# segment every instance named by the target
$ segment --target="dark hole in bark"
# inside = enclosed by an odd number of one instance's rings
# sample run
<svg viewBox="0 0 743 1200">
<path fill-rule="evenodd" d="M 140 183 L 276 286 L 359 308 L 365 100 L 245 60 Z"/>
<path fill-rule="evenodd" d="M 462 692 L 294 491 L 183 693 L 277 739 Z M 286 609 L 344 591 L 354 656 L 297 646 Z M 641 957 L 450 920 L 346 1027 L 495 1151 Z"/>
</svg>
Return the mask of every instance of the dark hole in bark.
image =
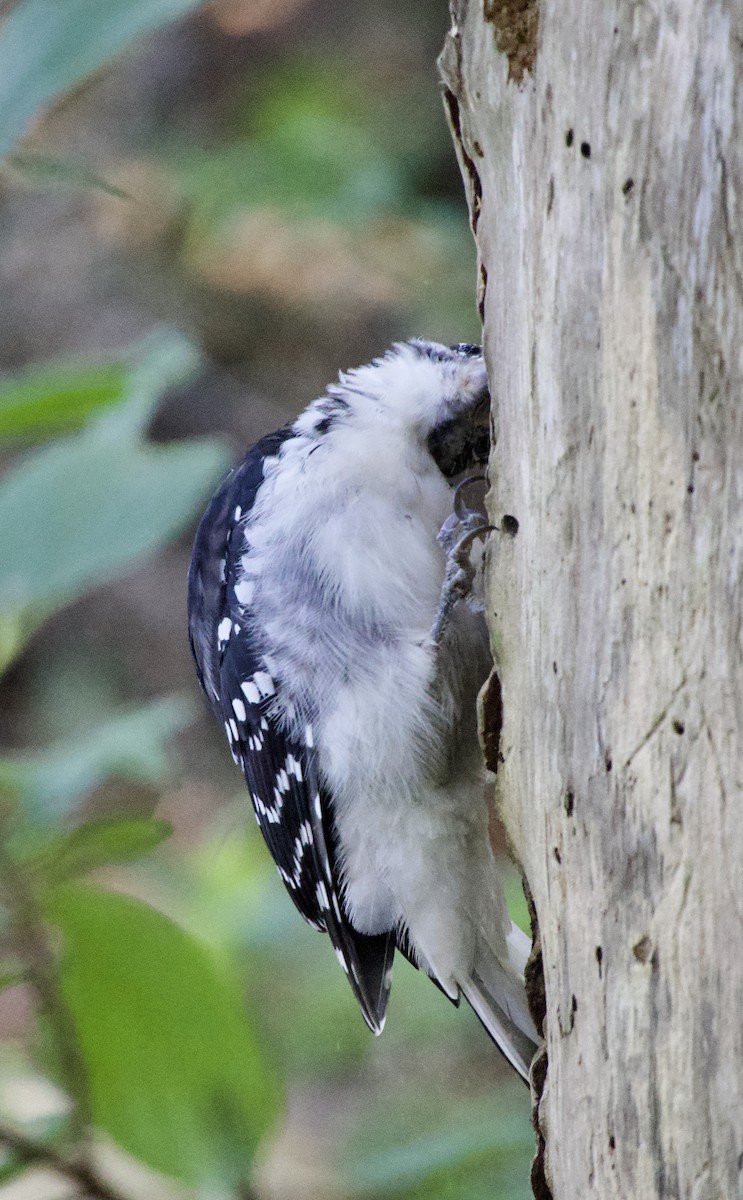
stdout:
<svg viewBox="0 0 743 1200">
<path fill-rule="evenodd" d="M 515 537 L 519 529 L 519 523 L 516 517 L 509 514 L 505 514 L 502 518 L 501 527 L 502 531 L 510 536 Z"/>
</svg>

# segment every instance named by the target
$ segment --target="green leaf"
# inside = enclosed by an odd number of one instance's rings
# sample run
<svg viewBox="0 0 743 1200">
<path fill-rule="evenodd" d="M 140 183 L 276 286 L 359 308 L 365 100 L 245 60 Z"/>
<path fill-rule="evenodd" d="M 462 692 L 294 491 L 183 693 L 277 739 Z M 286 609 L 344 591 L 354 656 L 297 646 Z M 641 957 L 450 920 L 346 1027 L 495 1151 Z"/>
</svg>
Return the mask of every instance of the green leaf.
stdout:
<svg viewBox="0 0 743 1200">
<path fill-rule="evenodd" d="M 99 68 L 135 38 L 196 8 L 198 0 L 21 0 L 0 28 L 0 156 L 4 156 L 22 134 L 40 108 Z"/>
<path fill-rule="evenodd" d="M 10 612 L 4 613 L 0 610 L 0 676 L 21 652 L 30 635 L 31 629 L 31 622 L 27 619 L 27 615 L 20 612 Z"/>
<path fill-rule="evenodd" d="M 523 1159 L 525 1168 L 534 1149 L 533 1135 L 526 1120 L 497 1121 L 490 1117 L 487 1121 L 438 1130 L 420 1137 L 404 1145 L 388 1146 L 359 1160 L 355 1165 L 354 1181 L 359 1190 L 377 1193 L 398 1194 L 444 1170 L 461 1170 L 467 1163 L 484 1157 L 513 1156 Z M 529 1175 L 525 1170 L 524 1183 Z"/>
<path fill-rule="evenodd" d="M 69 362 L 31 367 L 12 379 L 0 380 L 0 439 L 37 439 L 78 428 L 96 410 L 122 400 L 126 375 L 124 364 L 118 363 L 95 365 Z"/>
<path fill-rule="evenodd" d="M 55 838 L 24 864 L 34 873 L 41 887 L 54 886 L 105 865 L 127 861 L 147 853 L 169 836 L 172 830 L 168 822 L 145 818 L 123 817 L 91 820 Z"/>
<path fill-rule="evenodd" d="M 60 158 L 46 153 L 25 149 L 16 151 L 7 157 L 5 165 L 15 171 L 29 183 L 38 186 L 54 186 L 60 184 L 79 188 L 99 190 L 118 199 L 132 200 L 131 194 L 106 181 L 103 177 L 78 160 L 70 158 Z"/>
<path fill-rule="evenodd" d="M 258 1141 L 274 1120 L 279 1107 L 278 1089 L 245 1018 L 234 977 L 227 962 L 160 913 L 129 897 L 82 886 L 64 885 L 47 900 L 47 915 L 63 933 L 64 949 L 60 965 L 62 991 L 75 1025 L 86 1066 L 94 1124 L 108 1132 L 123 1148 L 157 1170 L 191 1183 L 245 1184 Z"/>
<path fill-rule="evenodd" d="M 55 820 L 75 802 L 116 773 L 145 783 L 159 784 L 168 773 L 169 763 L 164 744 L 168 738 L 186 726 L 193 717 L 192 706 L 183 698 L 174 696 L 160 699 L 133 711 L 113 716 L 74 738 L 33 754 L 0 757 L 0 788 L 19 798 L 27 821 L 34 830 L 43 832 L 43 826 Z"/>
<path fill-rule="evenodd" d="M 4 1186 L 25 1173 L 28 1169 L 28 1162 L 21 1157 L 11 1151 L 4 1151 L 0 1146 L 0 1187 Z"/>
<path fill-rule="evenodd" d="M 27 981 L 28 975 L 22 964 L 18 963 L 5 962 L 0 967 L 0 990 L 17 986 Z"/>
<path fill-rule="evenodd" d="M 529 1117 L 528 1095 L 518 1086 L 506 1084 L 490 1096 L 472 1096 L 464 1101 L 451 1097 L 415 1097 L 405 1084 L 376 1109 L 368 1104 L 359 1118 L 359 1131 L 345 1151 L 346 1170 L 352 1195 L 424 1197 L 480 1195 L 478 1184 L 483 1173 L 490 1180 L 484 1194 L 524 1198 L 528 1195 L 529 1163 L 534 1151 L 534 1137 Z"/>
<path fill-rule="evenodd" d="M 502 861 L 502 873 L 508 910 L 512 921 L 531 937 L 531 922 L 521 874 L 505 857 Z"/>
<path fill-rule="evenodd" d="M 38 620 L 91 587 L 108 580 L 179 532 L 211 489 L 227 458 L 222 445 L 212 439 L 153 446 L 138 438 L 164 388 L 182 379 L 196 362 L 193 350 L 180 338 L 162 338 L 147 345 L 125 383 L 126 400 L 81 433 L 26 456 L 0 481 L 0 610 L 21 629 L 29 616 Z"/>
<path fill-rule="evenodd" d="M 127 356 L 128 370 L 123 389 L 124 403 L 101 417 L 100 428 L 109 436 L 122 436 L 131 438 L 143 434 L 164 392 L 188 380 L 198 370 L 200 358 L 196 347 L 177 331 L 168 329 L 157 329 L 132 347 Z"/>
</svg>

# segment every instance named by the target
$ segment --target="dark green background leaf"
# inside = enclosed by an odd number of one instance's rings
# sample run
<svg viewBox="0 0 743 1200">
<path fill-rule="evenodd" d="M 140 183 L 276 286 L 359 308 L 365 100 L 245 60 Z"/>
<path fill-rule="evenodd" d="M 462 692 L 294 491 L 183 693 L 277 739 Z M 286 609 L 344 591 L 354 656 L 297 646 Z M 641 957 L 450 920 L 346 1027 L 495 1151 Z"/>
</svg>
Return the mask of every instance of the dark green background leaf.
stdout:
<svg viewBox="0 0 743 1200">
<path fill-rule="evenodd" d="M 22 134 L 38 109 L 100 67 L 136 37 L 195 8 L 200 0 L 21 0 L 0 29 L 0 156 L 5 155 Z"/>
<path fill-rule="evenodd" d="M 105 865 L 124 862 L 138 857 L 153 849 L 171 834 L 171 826 L 166 822 L 148 818 L 122 817 L 88 821 L 72 830 L 53 839 L 40 853 L 33 856 L 26 864 L 33 872 L 39 885 L 43 887 L 53 886 Z"/>
<path fill-rule="evenodd" d="M 0 562 L 0 607 L 15 639 L 6 637 L 12 652 L 40 619 L 86 590 L 107 581 L 138 557 L 173 537 L 187 523 L 197 504 L 205 499 L 227 459 L 223 446 L 215 440 L 202 439 L 156 446 L 141 440 L 143 429 L 165 388 L 176 384 L 193 371 L 198 358 L 186 341 L 174 335 L 160 335 L 139 348 L 138 364 L 128 371 L 124 385 L 124 402 L 102 416 L 82 432 L 22 458 L 0 482 L 0 528 L 3 534 Z"/>
<path fill-rule="evenodd" d="M 444 1108 L 431 1096 L 419 1096 L 416 1104 L 413 1084 L 401 1085 L 387 1103 L 367 1110 L 346 1152 L 346 1170 L 350 1193 L 355 1196 L 386 1196 L 409 1200 L 432 1200 L 460 1194 L 465 1179 L 467 1198 L 497 1196 L 499 1200 L 528 1200 L 529 1163 L 534 1151 L 533 1133 L 528 1122 L 529 1095 L 521 1085 L 509 1081 L 492 1096 L 457 1097 L 453 1080 Z"/>
<path fill-rule="evenodd" d="M 157 784 L 165 778 L 169 765 L 164 743 L 170 737 L 188 724 L 194 713 L 190 702 L 176 696 L 160 699 L 132 711 L 116 714 L 69 740 L 32 754 L 0 757 L 0 786 L 20 800 L 23 815 L 33 827 L 53 822 L 67 809 L 110 776 L 116 774 L 129 777 L 141 782 Z"/>
<path fill-rule="evenodd" d="M 126 370 L 122 362 L 96 365 L 67 362 L 30 367 L 15 377 L 0 379 L 0 440 L 16 439 L 35 440 L 60 432 L 68 432 L 78 427 L 96 410 L 121 400 L 124 388 Z"/>
<path fill-rule="evenodd" d="M 83 886 L 64 885 L 46 901 L 48 917 L 63 931 L 64 943 L 61 971 L 63 994 L 75 1023 L 86 1064 L 94 1122 L 127 1150 L 156 1169 L 194 1184 L 218 1178 L 221 1182 L 247 1180 L 258 1140 L 275 1119 L 279 1104 L 278 1086 L 262 1057 L 243 1009 L 229 963 L 160 913 L 131 898 Z"/>
</svg>

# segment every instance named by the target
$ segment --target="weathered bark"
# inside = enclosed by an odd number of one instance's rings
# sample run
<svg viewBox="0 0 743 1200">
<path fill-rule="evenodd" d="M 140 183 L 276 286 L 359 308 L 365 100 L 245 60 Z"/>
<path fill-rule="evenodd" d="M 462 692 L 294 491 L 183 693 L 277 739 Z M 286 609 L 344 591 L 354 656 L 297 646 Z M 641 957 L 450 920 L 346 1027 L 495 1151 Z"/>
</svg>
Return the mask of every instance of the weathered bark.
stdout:
<svg viewBox="0 0 743 1200">
<path fill-rule="evenodd" d="M 556 1200 L 676 1198 L 727 1200 L 743 1196 L 743 227 L 743 11 L 740 0 L 663 0 L 658 4 L 564 0 L 455 0 L 441 68 L 481 262 L 480 296 L 498 439 L 490 466 L 492 519 L 517 518 L 517 536 L 492 539 L 489 578 L 492 638 L 503 703 L 498 791 L 504 819 L 534 899 L 543 949 L 548 1067 L 540 1108 L 547 1182 Z"/>
</svg>

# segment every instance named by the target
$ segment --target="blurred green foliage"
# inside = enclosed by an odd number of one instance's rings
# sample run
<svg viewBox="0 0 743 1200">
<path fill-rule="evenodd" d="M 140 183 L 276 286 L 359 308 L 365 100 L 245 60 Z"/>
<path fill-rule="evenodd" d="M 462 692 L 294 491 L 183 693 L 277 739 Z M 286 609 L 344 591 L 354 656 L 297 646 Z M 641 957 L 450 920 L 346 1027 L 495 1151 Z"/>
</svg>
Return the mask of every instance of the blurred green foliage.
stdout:
<svg viewBox="0 0 743 1200">
<path fill-rule="evenodd" d="M 106 581 L 137 556 L 153 549 L 176 533 L 197 497 L 203 497 L 224 461 L 224 450 L 215 442 L 153 446 L 142 439 L 142 429 L 166 383 L 173 386 L 195 365 L 193 351 L 181 340 L 170 337 L 138 349 L 138 363 L 122 375 L 119 403 L 76 435 L 53 443 L 25 457 L 4 476 L 0 490 L 0 525 L 3 541 L 0 559 L 0 600 L 6 659 L 20 650 L 25 634 L 56 608 L 92 586 Z M 39 397 L 24 409 L 30 426 L 39 428 Z M 51 391 L 52 407 L 57 403 L 58 389 Z M 22 410 L 16 406 L 16 421 Z M 10 388 L 17 394 L 18 383 Z"/>
<path fill-rule="evenodd" d="M 61 996 L 73 1019 L 84 1063 L 93 1125 L 107 1130 L 125 1149 L 156 1169 L 187 1182 L 237 1188 L 248 1183 L 252 1157 L 260 1137 L 274 1121 L 280 1090 L 245 1016 L 231 964 L 165 916 L 137 900 L 88 887 L 58 887 L 44 901 L 43 912 L 64 935 L 64 953 L 60 964 Z"/>
<path fill-rule="evenodd" d="M 118 0 L 103 4 L 95 0 L 23 0 L 11 12 L 0 29 L 0 155 L 6 155 L 40 107 L 75 85 L 125 47 L 131 40 L 195 7 L 201 0 Z"/>
<path fill-rule="evenodd" d="M 69 882 L 101 867 L 135 858 L 157 846 L 170 831 L 166 823 L 125 813 L 117 818 L 83 820 L 80 802 L 111 775 L 159 783 L 169 767 L 164 743 L 191 718 L 189 706 L 171 697 L 103 720 L 85 734 L 36 752 L 0 756 L 3 987 L 25 982 L 35 989 L 48 1030 L 48 1063 L 76 1112 L 154 1168 L 193 1183 L 245 1184 L 257 1141 L 277 1112 L 279 1089 L 245 1017 L 232 964 L 168 918 L 139 901 Z M 82 424 L 81 430 L 21 459 L 0 480 L 0 611 L 4 620 L 33 631 L 60 604 L 120 571 L 173 536 L 205 496 L 225 462 L 224 450 L 211 439 L 156 447 L 147 442 L 144 430 L 163 391 L 196 366 L 195 353 L 180 339 L 167 334 L 137 348 L 130 363 L 79 369 L 79 388 L 71 367 L 48 367 L 4 388 L 13 412 L 13 435 L 39 437 L 40 431 Z M 69 1138 L 78 1153 L 80 1132 L 72 1117 L 55 1134 L 54 1145 Z M 23 647 L 20 635 L 6 647 L 6 668 Z M 73 398 L 68 414 L 60 404 L 62 394 Z M 51 927 L 62 933 L 62 943 L 51 937 Z"/>
<path fill-rule="evenodd" d="M 456 328 L 463 338 L 480 336 L 473 303 L 474 245 L 460 209 L 448 196 L 432 194 L 426 171 L 449 144 L 445 126 L 420 118 L 432 97 L 414 79 L 401 96 L 399 88 L 387 95 L 376 77 L 349 69 L 339 73 L 337 56 L 304 54 L 256 71 L 242 90 L 236 89 L 226 102 L 226 129 L 216 141 L 205 144 L 173 138 L 161 145 L 159 162 L 172 172 L 172 184 L 182 201 L 184 260 L 198 275 L 208 261 L 208 278 L 236 291 L 266 288 L 266 280 L 256 263 L 268 238 L 287 246 L 272 259 L 279 277 L 294 263 L 293 279 L 275 285 L 277 297 L 310 304 L 327 302 L 327 293 L 350 293 L 360 311 L 382 299 L 397 306 L 409 331 L 446 339 L 448 329 Z M 327 260 L 305 271 L 305 254 L 315 244 Z M 219 270 L 222 255 L 227 269 Z"/>
<path fill-rule="evenodd" d="M 57 363 L 52 366 L 35 365 L 23 371 L 14 379 L 0 379 L 0 444 L 13 441 L 39 441 L 54 433 L 75 430 L 98 409 L 121 400 L 125 379 L 125 366 L 117 363 L 88 364 L 81 363 Z"/>
<path fill-rule="evenodd" d="M 322 1137 L 323 1182 L 292 1183 L 291 1198 L 525 1200 L 532 1144 L 527 1093 L 510 1079 L 501 1086 L 496 1057 L 471 1013 L 455 1009 L 398 955 L 390 1018 L 383 1040 L 370 1039 L 327 941 L 308 932 L 288 901 L 255 829 L 246 830 L 246 803 L 240 783 L 196 843 L 173 845 L 156 807 L 178 761 L 173 739 L 194 720 L 195 704 L 178 694 L 122 706 L 98 662 L 81 658 L 74 639 L 65 658 L 42 662 L 32 707 L 41 744 L 0 752 L 0 991 L 19 995 L 30 1032 L 22 1044 L 0 1044 L 0 1190 L 35 1159 L 55 1166 L 80 1193 L 127 1199 L 125 1158 L 108 1178 L 103 1150 L 111 1144 L 174 1182 L 187 1200 L 222 1200 L 284 1195 L 256 1169 L 288 1106 L 290 1138 Z M 0 28 L 0 153 L 32 182 L 94 189 L 133 242 L 158 236 L 192 281 L 278 299 L 313 312 L 324 294 L 330 315 L 394 310 L 398 332 L 472 341 L 479 333 L 473 302 L 474 253 L 463 213 L 436 179 L 440 157 L 451 154 L 444 123 L 428 120 L 431 86 L 398 64 L 393 85 L 334 43 L 264 56 L 218 99 L 218 133 L 200 138 L 187 129 L 159 133 L 145 149 L 145 168 L 167 177 L 151 226 L 145 198 L 84 163 L 16 141 L 59 96 L 78 86 L 132 40 L 197 6 L 194 0 L 18 0 Z M 158 330 L 130 350 L 98 363 L 75 355 L 0 376 L 0 674 L 13 679 L 57 613 L 166 548 L 196 517 L 228 456 L 219 440 L 202 438 L 152 440 L 148 432 L 162 399 L 201 370 L 200 353 L 178 333 Z M 10 1100 L 20 1083 L 44 1087 L 48 1103 L 28 1114 Z M 523 897 L 514 874 L 509 904 L 525 922 Z M 273 253 L 263 275 L 253 273 L 257 249 Z M 301 1122 L 302 1105 L 327 1115 L 324 1122 Z M 300 1154 L 292 1140 L 283 1160 Z"/>
<path fill-rule="evenodd" d="M 496 1105 L 484 1105 L 481 1097 L 453 1101 L 443 1120 L 441 1110 L 408 1090 L 407 1105 L 398 1094 L 395 1105 L 378 1105 L 350 1142 L 345 1165 L 354 1196 L 395 1197 L 406 1200 L 440 1200 L 457 1195 L 455 1182 L 467 1179 L 467 1200 L 522 1200 L 524 1196 L 524 1161 L 532 1151 L 533 1137 L 525 1121 L 517 1084 L 504 1088 Z"/>
<path fill-rule="evenodd" d="M 252 81 L 247 97 L 234 96 L 233 136 L 217 149 L 186 144 L 171 147 L 172 161 L 187 192 L 196 237 L 231 214 L 249 207 L 277 206 L 293 218 L 318 217 L 332 221 L 364 222 L 378 212 L 402 205 L 408 199 L 409 181 L 402 156 L 390 155 L 390 146 L 379 142 L 369 127 L 370 96 L 364 95 L 354 77 L 340 77 L 329 61 L 322 59 L 288 63 L 270 74 L 262 72 Z"/>
<path fill-rule="evenodd" d="M 62 818 L 79 799 L 102 785 L 113 773 L 134 781 L 155 785 L 163 783 L 171 767 L 165 747 L 168 739 L 187 725 L 192 717 L 194 708 L 182 698 L 178 696 L 159 699 L 131 711 L 117 712 L 83 730 L 76 729 L 74 735 L 36 751 L 1 755 L 0 760 L 0 789 L 7 794 L 15 795 L 21 804 L 17 817 L 26 838 L 31 840 L 36 830 L 46 837 L 45 826 Z"/>
</svg>

